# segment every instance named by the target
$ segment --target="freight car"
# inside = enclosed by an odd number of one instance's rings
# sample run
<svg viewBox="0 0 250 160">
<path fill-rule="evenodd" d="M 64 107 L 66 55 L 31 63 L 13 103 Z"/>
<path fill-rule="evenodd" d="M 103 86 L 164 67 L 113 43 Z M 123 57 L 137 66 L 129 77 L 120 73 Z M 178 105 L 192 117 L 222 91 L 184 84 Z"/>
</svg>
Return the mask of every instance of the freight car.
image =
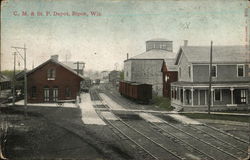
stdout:
<svg viewBox="0 0 250 160">
<path fill-rule="evenodd" d="M 81 82 L 81 92 L 89 92 L 89 90 L 92 85 L 92 80 L 88 78 L 86 78 L 82 81 Z"/>
<path fill-rule="evenodd" d="M 95 79 L 94 82 L 95 85 L 99 85 L 100 83 L 100 79 Z"/>
<path fill-rule="evenodd" d="M 144 84 L 140 83 L 125 81 L 120 81 L 119 86 L 119 91 L 121 95 L 125 97 L 133 100 L 137 102 L 138 103 L 148 104 L 152 98 L 152 85 L 148 84 Z"/>
</svg>

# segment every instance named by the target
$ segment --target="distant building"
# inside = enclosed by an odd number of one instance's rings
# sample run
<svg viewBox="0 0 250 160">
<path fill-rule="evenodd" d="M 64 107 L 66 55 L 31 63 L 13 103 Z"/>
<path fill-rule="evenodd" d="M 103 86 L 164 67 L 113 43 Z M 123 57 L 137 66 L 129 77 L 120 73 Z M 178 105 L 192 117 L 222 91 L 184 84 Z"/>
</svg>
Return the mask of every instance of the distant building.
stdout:
<svg viewBox="0 0 250 160">
<path fill-rule="evenodd" d="M 11 80 L 9 78 L 2 74 L 0 74 L 0 99 L 3 98 L 7 98 L 7 97 L 11 92 Z"/>
<path fill-rule="evenodd" d="M 246 109 L 249 105 L 249 97 L 250 77 L 248 73 L 250 72 L 249 63 L 250 65 L 249 56 L 249 50 L 243 46 L 213 46 L 213 64 L 211 69 L 212 71 L 211 110 L 230 109 Z M 208 104 L 208 99 L 209 75 L 210 69 L 209 65 L 210 53 L 210 46 L 182 46 L 179 50 L 175 64 L 178 65 L 178 81 L 171 83 L 172 94 L 172 98 L 171 102 L 172 106 L 180 106 L 184 108 L 184 110 L 207 110 Z"/>
<path fill-rule="evenodd" d="M 161 72 L 162 71 L 163 88 L 163 96 L 166 97 L 171 98 L 171 84 L 172 82 L 176 82 L 178 79 L 178 72 L 177 65 L 175 65 L 175 59 L 165 59 L 163 62 L 162 68 Z"/>
<path fill-rule="evenodd" d="M 59 62 L 57 58 L 53 57 L 27 73 L 28 91 L 28 103 L 40 103 L 55 102 L 59 100 L 74 100 L 78 94 L 80 90 L 80 83 L 83 79 L 82 75 L 77 73 L 76 71 L 63 63 Z"/>
<path fill-rule="evenodd" d="M 103 71 L 100 73 L 100 77 L 103 82 L 108 82 L 109 80 L 109 71 Z"/>
<path fill-rule="evenodd" d="M 114 85 L 118 84 L 120 80 L 120 72 L 115 70 L 114 70 L 110 72 L 109 75 L 109 82 L 110 82 Z"/>
<path fill-rule="evenodd" d="M 130 58 L 124 61 L 124 80 L 127 81 L 150 84 L 153 86 L 153 92 L 155 95 L 162 96 L 163 94 L 163 88 L 162 71 L 161 73 L 162 68 L 163 60 L 174 59 L 177 53 L 173 53 L 173 45 L 172 41 L 167 40 L 163 39 L 153 39 L 151 40 L 146 41 L 146 52 L 144 52 L 140 54 Z"/>
</svg>

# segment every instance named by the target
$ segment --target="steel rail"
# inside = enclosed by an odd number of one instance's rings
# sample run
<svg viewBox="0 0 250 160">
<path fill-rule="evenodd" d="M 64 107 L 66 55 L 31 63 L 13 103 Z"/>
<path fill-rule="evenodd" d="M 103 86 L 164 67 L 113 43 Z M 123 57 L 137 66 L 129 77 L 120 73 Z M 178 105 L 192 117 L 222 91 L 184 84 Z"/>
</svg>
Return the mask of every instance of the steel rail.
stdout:
<svg viewBox="0 0 250 160">
<path fill-rule="evenodd" d="M 181 159 L 186 159 L 184 158 L 183 158 L 171 151 L 155 141 L 150 138 L 136 129 L 131 126 L 122 120 L 121 118 L 117 117 L 117 119 L 129 128 L 133 130 L 144 137 L 145 138 L 152 142 L 156 145 L 158 146 L 172 155 L 176 157 L 178 157 L 176 158 L 183 160 Z M 114 114 L 112 110 L 109 110 L 110 112 Z"/>
<path fill-rule="evenodd" d="M 194 129 L 206 134 L 210 136 L 211 137 L 212 137 L 217 140 L 227 145 L 231 146 L 231 147 L 236 149 L 242 152 L 247 153 L 249 153 L 244 150 L 240 149 L 236 146 L 232 144 L 222 140 L 219 138 L 218 138 L 215 136 L 211 134 L 206 132 L 207 131 L 204 131 L 201 129 L 194 127 L 190 125 L 189 127 L 194 128 Z"/>
<path fill-rule="evenodd" d="M 163 123 L 168 125 L 176 129 L 189 136 L 206 144 L 224 153 L 230 156 L 236 158 L 234 159 L 239 159 L 239 158 L 232 154 L 226 151 L 224 151 L 224 150 L 209 143 L 205 141 L 200 138 L 198 138 L 194 136 L 189 133 L 188 133 L 177 127 L 165 121 Z"/>
<path fill-rule="evenodd" d="M 184 143 L 195 150 L 210 158 L 214 160 L 215 160 L 217 159 L 200 150 L 194 146 L 187 142 L 179 138 L 173 134 L 168 131 L 167 131 L 161 127 L 151 122 L 147 122 L 149 123 L 165 132 L 178 140 Z"/>
<path fill-rule="evenodd" d="M 237 140 L 247 144 L 249 145 L 249 142 L 244 140 L 240 138 L 230 134 L 221 130 L 211 126 L 209 126 L 205 124 L 203 125 L 205 126 L 212 129 L 224 134 L 229 136 Z"/>
<path fill-rule="evenodd" d="M 172 155 L 177 158 L 182 160 L 186 158 L 183 158 L 171 151 L 155 141 L 150 138 L 136 129 L 125 122 L 121 119 L 122 118 L 117 117 L 118 120 L 124 124 L 129 128 L 133 130 L 147 139 L 152 142 L 156 145 L 158 146 Z M 109 111 L 115 115 L 113 111 L 111 110 L 109 110 Z M 101 103 L 103 103 L 102 100 Z"/>
<path fill-rule="evenodd" d="M 104 119 L 104 121 L 108 123 L 109 124 L 114 128 L 120 133 L 132 142 L 139 147 L 145 152 L 149 155 L 155 159 L 159 160 L 157 159 L 160 159 L 155 156 L 142 146 L 127 135 L 120 130 L 119 128 L 114 125 L 109 121 Z"/>
<path fill-rule="evenodd" d="M 128 139 L 133 143 L 140 148 L 149 155 L 153 158 L 157 160 L 158 160 L 160 159 L 155 156 L 142 146 L 127 135 L 117 127 L 109 121 L 102 116 L 101 116 L 104 121 L 114 128 L 121 134 Z M 101 97 L 99 96 L 101 95 L 97 94 L 98 97 Z M 89 92 L 92 94 L 93 94 L 93 92 Z M 100 102 L 104 105 L 102 101 Z"/>
<path fill-rule="evenodd" d="M 179 159 L 186 159 L 184 158 L 183 158 L 169 150 L 169 149 L 166 148 L 162 145 L 153 140 L 147 136 L 136 129 L 125 122 L 118 117 L 119 121 L 120 119 L 122 123 L 123 123 L 130 128 L 144 137 L 158 146 L 171 154 Z"/>
</svg>

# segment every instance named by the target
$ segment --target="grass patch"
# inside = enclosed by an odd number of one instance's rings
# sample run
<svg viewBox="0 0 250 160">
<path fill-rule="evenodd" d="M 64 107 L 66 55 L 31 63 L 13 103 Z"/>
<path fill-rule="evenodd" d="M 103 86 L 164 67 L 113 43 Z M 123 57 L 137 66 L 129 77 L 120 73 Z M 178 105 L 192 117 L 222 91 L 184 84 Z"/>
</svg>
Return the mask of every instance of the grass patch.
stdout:
<svg viewBox="0 0 250 160">
<path fill-rule="evenodd" d="M 206 119 L 221 120 L 235 121 L 242 122 L 249 122 L 250 119 L 249 116 L 232 115 L 226 115 L 212 114 L 208 115 L 207 113 L 181 113 L 181 114 L 186 116 L 190 118 L 197 119 Z"/>
<path fill-rule="evenodd" d="M 154 97 L 153 98 L 153 104 L 157 106 L 159 106 L 159 108 L 160 108 L 167 111 L 171 111 L 175 108 L 171 106 L 171 102 L 170 99 L 169 99 L 165 97 L 162 97 L 156 96 Z"/>
<path fill-rule="evenodd" d="M 218 112 L 231 113 L 243 113 L 247 114 L 250 113 L 250 110 L 225 110 L 221 111 L 216 111 Z"/>
</svg>

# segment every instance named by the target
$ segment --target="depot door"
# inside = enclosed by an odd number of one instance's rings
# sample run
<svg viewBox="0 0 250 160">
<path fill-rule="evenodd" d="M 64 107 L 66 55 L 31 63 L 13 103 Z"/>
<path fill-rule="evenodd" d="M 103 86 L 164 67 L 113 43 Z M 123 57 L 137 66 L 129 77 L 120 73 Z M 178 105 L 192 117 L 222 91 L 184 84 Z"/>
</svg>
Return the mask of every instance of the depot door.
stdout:
<svg viewBox="0 0 250 160">
<path fill-rule="evenodd" d="M 49 102 L 49 98 L 50 100 L 49 95 L 49 88 L 44 88 L 44 102 Z"/>
<path fill-rule="evenodd" d="M 51 90 L 52 94 L 51 102 L 52 100 L 52 102 L 56 102 L 58 99 L 58 88 L 52 88 L 52 92 Z"/>
</svg>

